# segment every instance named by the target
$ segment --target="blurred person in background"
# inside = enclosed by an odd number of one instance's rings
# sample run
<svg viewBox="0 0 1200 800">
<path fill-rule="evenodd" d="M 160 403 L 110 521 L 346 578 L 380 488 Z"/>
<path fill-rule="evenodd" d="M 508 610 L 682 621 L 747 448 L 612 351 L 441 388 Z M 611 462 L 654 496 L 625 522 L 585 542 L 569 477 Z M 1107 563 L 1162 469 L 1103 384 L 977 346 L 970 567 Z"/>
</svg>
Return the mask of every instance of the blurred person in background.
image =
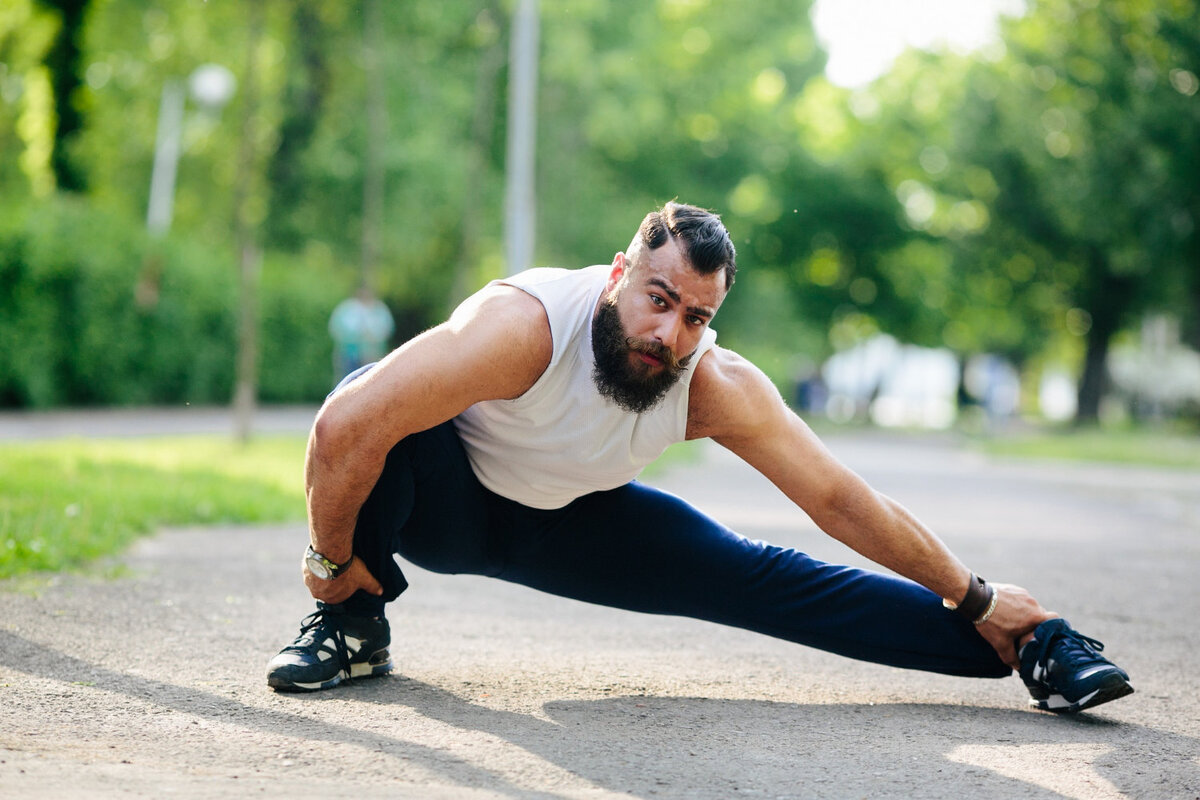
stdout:
<svg viewBox="0 0 1200 800">
<path fill-rule="evenodd" d="M 389 348 L 389 340 L 395 329 L 393 317 L 385 304 L 374 296 L 368 288 L 362 286 L 356 294 L 342 301 L 335 307 L 329 322 L 329 331 L 333 340 L 334 384 L 364 365 L 380 360 Z"/>
</svg>

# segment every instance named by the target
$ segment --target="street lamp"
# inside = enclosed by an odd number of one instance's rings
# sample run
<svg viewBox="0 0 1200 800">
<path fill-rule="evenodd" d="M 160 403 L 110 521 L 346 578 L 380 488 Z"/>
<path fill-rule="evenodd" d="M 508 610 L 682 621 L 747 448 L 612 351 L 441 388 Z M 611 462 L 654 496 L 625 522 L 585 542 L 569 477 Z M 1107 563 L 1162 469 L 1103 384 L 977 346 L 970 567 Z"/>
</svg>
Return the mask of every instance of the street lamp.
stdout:
<svg viewBox="0 0 1200 800">
<path fill-rule="evenodd" d="M 160 105 L 147 215 L 147 228 L 152 234 L 162 235 L 170 228 L 173 212 L 173 199 L 178 161 L 180 154 L 185 101 L 185 91 L 182 81 L 172 78 L 164 84 Z M 216 64 L 205 64 L 196 68 L 187 79 L 187 92 L 203 110 L 216 114 L 232 97 L 236 88 L 236 79 L 228 69 Z"/>
</svg>

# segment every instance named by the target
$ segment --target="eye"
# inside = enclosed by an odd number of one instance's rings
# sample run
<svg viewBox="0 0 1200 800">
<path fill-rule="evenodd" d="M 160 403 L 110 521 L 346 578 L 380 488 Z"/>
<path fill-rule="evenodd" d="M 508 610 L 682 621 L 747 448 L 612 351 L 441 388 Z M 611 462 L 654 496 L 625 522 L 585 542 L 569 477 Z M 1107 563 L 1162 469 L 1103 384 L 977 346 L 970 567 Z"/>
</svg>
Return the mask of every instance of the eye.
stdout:
<svg viewBox="0 0 1200 800">
<path fill-rule="evenodd" d="M 666 307 L 666 302 L 660 295 L 651 294 L 649 296 L 651 300 L 652 304 L 662 307 Z"/>
<path fill-rule="evenodd" d="M 703 326 L 706 321 L 705 319 L 694 315 L 688 317 L 688 321 L 690 325 L 697 326 Z"/>
</svg>

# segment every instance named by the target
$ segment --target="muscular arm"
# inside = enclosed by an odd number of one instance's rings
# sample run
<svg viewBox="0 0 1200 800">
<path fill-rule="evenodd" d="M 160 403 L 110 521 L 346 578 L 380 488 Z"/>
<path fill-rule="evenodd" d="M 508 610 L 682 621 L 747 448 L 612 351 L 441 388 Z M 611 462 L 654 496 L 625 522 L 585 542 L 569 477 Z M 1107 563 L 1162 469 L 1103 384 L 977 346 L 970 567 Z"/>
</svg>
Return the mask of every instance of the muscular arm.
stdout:
<svg viewBox="0 0 1200 800">
<path fill-rule="evenodd" d="M 728 350 L 715 348 L 700 360 L 691 387 L 687 438 L 709 437 L 731 450 L 769 479 L 809 515 L 822 530 L 866 557 L 926 587 L 940 596 L 958 601 L 966 594 L 970 572 L 936 535 L 899 503 L 871 488 L 863 479 L 836 459 L 798 416 L 789 410 L 764 374 L 744 359 Z M 1025 592 L 1017 587 L 999 586 L 1000 597 L 994 617 L 979 630 L 1008 664 L 1017 664 L 1013 643 L 1050 615 Z"/>
<path fill-rule="evenodd" d="M 389 450 L 404 437 L 447 421 L 477 401 L 517 397 L 532 385 L 548 365 L 552 347 L 549 325 L 541 302 L 514 287 L 489 286 L 463 303 L 446 322 L 412 339 L 382 360 L 378 366 L 330 398 L 319 412 L 309 438 L 305 467 L 306 490 L 310 535 L 314 548 L 339 564 L 351 558 L 356 516 L 382 471 Z M 305 574 L 306 584 L 317 599 L 339 603 L 360 587 L 378 593 L 379 585 L 357 560 L 343 577 L 329 583 Z"/>
</svg>

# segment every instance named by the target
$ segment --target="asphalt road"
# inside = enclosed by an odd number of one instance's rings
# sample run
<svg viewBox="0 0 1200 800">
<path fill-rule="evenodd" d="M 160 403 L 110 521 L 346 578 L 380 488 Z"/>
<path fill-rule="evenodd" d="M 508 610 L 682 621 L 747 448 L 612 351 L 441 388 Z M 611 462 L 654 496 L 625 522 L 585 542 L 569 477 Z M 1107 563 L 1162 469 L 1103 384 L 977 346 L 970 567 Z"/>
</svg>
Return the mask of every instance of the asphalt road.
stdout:
<svg viewBox="0 0 1200 800">
<path fill-rule="evenodd" d="M 641 615 L 581 604 L 482 577 L 437 575 L 409 567 L 412 588 L 390 613 L 396 673 L 310 696 L 278 695 L 264 686 L 264 662 L 291 637 L 310 603 L 297 578 L 303 526 L 170 530 L 144 540 L 119 560 L 86 572 L 0 581 L 0 797 L 221 797 L 259 794 L 359 798 L 847 798 L 1200 798 L 1200 682 L 1194 662 L 1200 647 L 1200 473 L 988 461 L 944 439 L 852 434 L 828 438 L 831 448 L 881 490 L 897 498 L 934 527 L 980 575 L 1024 585 L 1084 632 L 1108 643 L 1106 653 L 1132 673 L 1137 694 L 1070 718 L 1029 710 L 1019 679 L 979 682 L 862 664 L 753 634 L 689 620 Z M 770 485 L 715 446 L 697 463 L 657 479 L 748 535 L 796 546 L 823 558 L 861 564 L 856 556 L 822 535 Z"/>
</svg>

